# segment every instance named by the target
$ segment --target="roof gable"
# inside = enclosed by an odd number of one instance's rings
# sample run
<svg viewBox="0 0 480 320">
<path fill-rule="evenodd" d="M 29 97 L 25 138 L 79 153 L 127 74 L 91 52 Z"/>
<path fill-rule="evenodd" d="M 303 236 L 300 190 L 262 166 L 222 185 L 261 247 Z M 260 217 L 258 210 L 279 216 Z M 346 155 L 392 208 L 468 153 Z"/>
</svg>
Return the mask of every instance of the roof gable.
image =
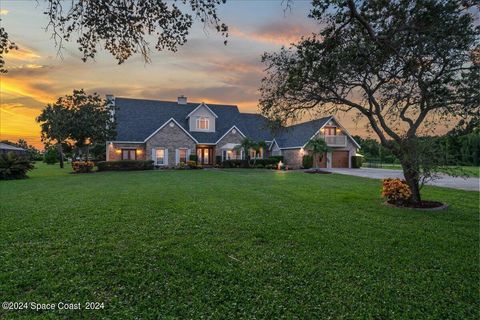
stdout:
<svg viewBox="0 0 480 320">
<path fill-rule="evenodd" d="M 204 108 L 210 112 L 215 118 L 219 118 L 218 117 L 206 104 L 202 102 L 200 105 L 199 105 L 186 116 L 186 118 L 188 118 L 195 114 L 199 109 Z"/>
</svg>

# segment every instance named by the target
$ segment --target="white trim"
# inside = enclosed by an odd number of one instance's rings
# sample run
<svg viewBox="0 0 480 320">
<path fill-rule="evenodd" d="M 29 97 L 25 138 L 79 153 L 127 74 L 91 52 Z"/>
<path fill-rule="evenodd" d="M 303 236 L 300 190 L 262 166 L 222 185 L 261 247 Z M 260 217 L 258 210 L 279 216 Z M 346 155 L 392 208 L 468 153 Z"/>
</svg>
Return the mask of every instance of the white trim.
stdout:
<svg viewBox="0 0 480 320">
<path fill-rule="evenodd" d="M 281 149 L 276 141 L 276 139 L 273 139 L 273 142 L 272 140 L 270 146 L 268 150 L 269 150 L 271 151 L 275 143 L 275 145 L 279 148 L 277 149 Z"/>
<path fill-rule="evenodd" d="M 145 142 L 143 141 L 110 141 L 108 142 L 115 143 L 136 143 L 141 144 Z"/>
<path fill-rule="evenodd" d="M 218 142 L 222 140 L 228 133 L 234 129 L 236 129 L 244 138 L 246 137 L 235 125 L 233 126 L 228 130 L 227 131 L 223 136 L 216 141 L 215 145 L 219 143 Z"/>
<path fill-rule="evenodd" d="M 186 116 L 186 120 L 187 119 L 198 109 L 203 106 L 207 108 L 215 117 L 215 118 L 219 118 L 218 117 L 206 104 L 202 102 L 200 105 L 199 105 L 192 111 Z"/>
<path fill-rule="evenodd" d="M 154 166 L 167 166 L 168 164 L 168 148 L 164 147 L 155 147 L 151 149 L 154 156 L 155 157 L 151 159 L 154 160 Z M 164 164 L 158 164 L 157 161 L 157 150 L 164 150 L 163 163 Z"/>
<path fill-rule="evenodd" d="M 190 137 L 194 142 L 198 144 L 198 141 L 186 130 L 185 130 L 173 117 L 168 120 L 143 141 L 143 143 L 145 143 L 157 133 L 162 129 L 169 123 L 172 121 Z"/>
<path fill-rule="evenodd" d="M 335 121 L 340 127 L 347 136 L 353 141 L 356 146 L 360 149 L 362 147 L 354 140 L 356 139 L 353 139 L 349 133 L 341 124 L 335 117 L 336 116 L 332 116 L 332 117 Z"/>
<path fill-rule="evenodd" d="M 195 131 L 201 131 L 208 132 L 212 132 L 210 129 L 210 118 L 205 116 L 197 116 L 195 120 Z M 206 123 L 207 128 L 200 128 L 199 124 L 201 120 L 201 119 L 205 119 L 203 120 L 207 122 Z M 192 131 L 194 131 L 193 129 Z"/>
<path fill-rule="evenodd" d="M 280 150 L 293 149 L 300 149 L 304 147 L 302 146 L 297 146 L 293 147 L 290 147 L 280 148 Z"/>
</svg>

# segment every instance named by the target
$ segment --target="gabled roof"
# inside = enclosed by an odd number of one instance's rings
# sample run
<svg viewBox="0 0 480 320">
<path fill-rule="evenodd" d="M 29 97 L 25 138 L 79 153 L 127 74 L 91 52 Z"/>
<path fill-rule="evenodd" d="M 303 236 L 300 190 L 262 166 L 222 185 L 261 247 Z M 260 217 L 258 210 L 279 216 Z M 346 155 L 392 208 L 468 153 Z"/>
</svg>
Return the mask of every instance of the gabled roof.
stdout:
<svg viewBox="0 0 480 320">
<path fill-rule="evenodd" d="M 185 117 L 188 118 L 197 110 L 202 107 L 204 107 L 209 110 L 210 113 L 216 118 L 218 118 L 218 116 L 203 102 L 200 104 Z"/>
<path fill-rule="evenodd" d="M 289 148 L 300 148 L 314 136 L 316 132 L 328 122 L 332 117 L 327 117 L 298 124 L 283 128 L 275 137 L 276 141 L 280 149 Z"/>
<path fill-rule="evenodd" d="M 209 104 L 207 108 L 217 117 L 215 132 L 203 132 L 189 131 L 188 118 L 192 112 L 201 107 L 202 103 L 195 103 L 179 104 L 175 101 L 164 101 L 126 98 L 116 97 L 115 102 L 117 109 L 115 113 L 117 125 L 117 133 L 116 142 L 142 142 L 167 123 L 172 120 L 193 138 L 198 144 L 215 144 L 234 127 L 243 135 L 256 141 L 271 141 L 275 140 L 280 149 L 293 148 L 302 148 L 331 118 L 340 125 L 333 116 L 326 117 L 290 126 L 272 131 L 269 120 L 260 114 L 246 113 L 240 113 L 236 105 L 229 105 Z"/>
</svg>

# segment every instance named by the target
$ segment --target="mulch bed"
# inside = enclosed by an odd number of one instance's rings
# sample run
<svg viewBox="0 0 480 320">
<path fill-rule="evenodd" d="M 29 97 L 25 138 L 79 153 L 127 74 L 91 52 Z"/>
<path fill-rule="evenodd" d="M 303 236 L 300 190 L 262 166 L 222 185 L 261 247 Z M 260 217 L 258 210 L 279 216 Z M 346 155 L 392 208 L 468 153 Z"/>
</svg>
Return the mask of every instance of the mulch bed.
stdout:
<svg viewBox="0 0 480 320">
<path fill-rule="evenodd" d="M 430 201 L 427 200 L 423 201 L 419 202 L 421 203 L 409 204 L 396 205 L 395 203 L 385 202 L 385 204 L 392 207 L 403 208 L 421 210 L 433 211 L 438 210 L 442 210 L 448 208 L 448 205 L 437 201 Z"/>
<path fill-rule="evenodd" d="M 319 169 L 309 169 L 304 171 L 305 173 L 318 174 L 331 174 L 331 172 L 326 171 Z"/>
</svg>

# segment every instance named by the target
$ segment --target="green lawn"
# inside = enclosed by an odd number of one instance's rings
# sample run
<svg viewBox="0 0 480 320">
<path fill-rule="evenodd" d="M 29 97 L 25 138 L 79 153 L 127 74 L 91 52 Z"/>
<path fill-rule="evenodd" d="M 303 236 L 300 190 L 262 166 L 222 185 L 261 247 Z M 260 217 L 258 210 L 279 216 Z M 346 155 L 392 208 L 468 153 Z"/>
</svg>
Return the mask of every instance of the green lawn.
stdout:
<svg viewBox="0 0 480 320">
<path fill-rule="evenodd" d="M 419 319 L 477 319 L 479 315 L 479 193 L 425 186 L 424 198 L 444 201 L 451 205 L 447 211 L 423 212 L 389 208 L 382 204 L 379 181 L 340 175 L 320 175 L 253 170 L 215 171 L 171 171 L 115 172 L 74 175 L 51 166 L 39 165 L 29 180 L 0 182 L 0 295 L 3 301 L 38 302 L 42 303 L 103 301 L 106 309 L 98 311 L 0 311 L 0 318 L 93 319 L 215 318 L 232 319 L 242 318 Z"/>
<path fill-rule="evenodd" d="M 451 169 L 455 174 L 463 176 L 472 177 L 480 177 L 480 167 L 470 166 L 458 166 L 456 167 L 451 167 Z M 400 164 L 382 164 L 381 170 L 382 169 L 387 169 L 402 170 L 402 168 Z M 449 171 L 447 171 L 449 172 L 445 171 L 445 173 L 453 173 Z"/>
</svg>

